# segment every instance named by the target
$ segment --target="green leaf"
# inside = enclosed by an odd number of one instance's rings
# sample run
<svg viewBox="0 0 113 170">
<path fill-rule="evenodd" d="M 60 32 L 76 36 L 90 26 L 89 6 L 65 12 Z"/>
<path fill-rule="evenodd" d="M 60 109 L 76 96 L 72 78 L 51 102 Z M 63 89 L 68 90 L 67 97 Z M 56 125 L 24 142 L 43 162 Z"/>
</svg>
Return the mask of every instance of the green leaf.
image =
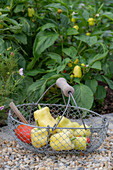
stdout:
<svg viewBox="0 0 113 170">
<path fill-rule="evenodd" d="M 113 41 L 111 44 L 110 42 L 110 46 L 109 49 L 112 50 L 113 48 Z"/>
<path fill-rule="evenodd" d="M 113 89 L 113 81 L 108 79 L 107 77 L 103 76 L 102 76 L 105 80 L 111 89 Z"/>
<path fill-rule="evenodd" d="M 34 92 L 37 90 L 40 90 L 41 87 L 45 81 L 44 79 L 39 79 L 41 80 L 38 80 L 30 85 L 27 91 L 27 94 Z"/>
<path fill-rule="evenodd" d="M 66 28 L 68 26 L 69 20 L 69 19 L 66 15 L 62 14 L 60 15 L 61 21 L 61 25 Z"/>
<path fill-rule="evenodd" d="M 75 59 L 77 52 L 76 48 L 72 46 L 68 48 L 63 48 L 63 50 L 62 50 L 66 55 L 71 57 L 71 58 Z"/>
<path fill-rule="evenodd" d="M 88 44 L 90 46 L 91 46 L 97 43 L 97 36 L 92 36 L 91 38 L 90 36 L 90 40 Z"/>
<path fill-rule="evenodd" d="M 81 42 L 86 42 L 88 44 L 90 41 L 90 37 L 85 35 L 82 35 L 74 37 L 78 40 L 83 41 Z"/>
<path fill-rule="evenodd" d="M 50 9 L 50 8 L 61 9 L 65 11 L 66 11 L 66 8 L 65 7 L 60 4 L 62 3 L 52 3 L 50 4 L 45 6 L 45 8 Z"/>
<path fill-rule="evenodd" d="M 101 70 L 101 62 L 99 61 L 97 61 L 90 67 L 96 69 Z"/>
<path fill-rule="evenodd" d="M 5 47 L 4 46 L 4 40 L 0 38 L 0 52 L 2 52 L 3 51 Z"/>
<path fill-rule="evenodd" d="M 62 62 L 60 66 L 57 67 L 57 74 L 65 69 L 65 68 L 67 64 L 68 62 L 69 64 L 70 59 L 69 58 L 65 58 Z"/>
<path fill-rule="evenodd" d="M 45 31 L 43 30 L 47 29 L 56 27 L 56 25 L 52 23 L 48 23 L 46 24 L 41 27 L 41 31 Z"/>
<path fill-rule="evenodd" d="M 109 18 L 107 19 L 113 20 L 113 13 L 111 12 L 105 12 L 104 11 L 103 16 Z"/>
<path fill-rule="evenodd" d="M 52 46 L 57 39 L 59 35 L 60 34 L 52 33 L 53 32 L 46 33 L 42 32 L 44 33 L 38 33 L 35 39 L 35 41 L 33 47 L 33 53 L 34 57 L 38 59 L 40 54 L 45 51 L 48 47 Z"/>
<path fill-rule="evenodd" d="M 19 6 L 18 4 L 14 10 L 15 13 L 21 12 L 23 10 L 24 6 L 23 4 L 19 4 Z"/>
<path fill-rule="evenodd" d="M 23 33 L 24 32 L 29 35 L 30 35 L 31 28 L 30 25 L 29 20 L 25 19 L 27 18 L 20 17 L 19 19 L 21 24 L 22 24 Z"/>
<path fill-rule="evenodd" d="M 75 35 L 79 34 L 77 30 L 74 28 L 68 28 L 67 33 L 67 35 Z"/>
<path fill-rule="evenodd" d="M 24 44 L 24 45 L 27 44 L 27 36 L 24 34 L 15 34 L 14 36 L 17 40 L 18 42 Z"/>
<path fill-rule="evenodd" d="M 87 22 L 89 18 L 89 12 L 86 10 L 84 10 L 83 13 L 83 17 Z"/>
<path fill-rule="evenodd" d="M 90 66 L 94 64 L 92 63 L 94 63 L 99 60 L 101 60 L 107 56 L 108 52 L 107 50 L 106 52 L 102 54 L 98 54 L 90 59 L 89 59 L 88 63 Z"/>
<path fill-rule="evenodd" d="M 65 69 L 66 65 L 64 64 L 65 65 L 61 65 L 57 67 L 57 74 Z"/>
<path fill-rule="evenodd" d="M 98 86 L 95 94 L 95 98 L 99 100 L 104 99 L 106 96 L 106 91 L 104 87 L 102 86 Z"/>
<path fill-rule="evenodd" d="M 51 59 L 55 60 L 55 62 L 60 64 L 61 62 L 61 56 L 59 54 L 55 53 L 48 53 L 47 55 L 51 57 Z"/>
<path fill-rule="evenodd" d="M 73 96 L 74 96 L 75 101 L 76 101 L 78 106 L 89 109 L 92 107 L 93 101 L 94 99 L 92 90 L 87 86 L 85 85 L 82 84 L 78 85 L 74 85 L 73 87 L 75 91 Z M 73 101 L 72 104 L 74 105 Z"/>
<path fill-rule="evenodd" d="M 35 70 L 28 71 L 27 70 L 26 75 L 31 76 L 36 76 L 38 74 L 42 74 L 48 72 L 46 70 L 42 69 L 37 69 L 39 70 L 33 69 Z"/>
<path fill-rule="evenodd" d="M 98 85 L 97 81 L 95 79 L 89 80 L 91 79 L 87 79 L 85 82 L 85 83 L 89 88 L 90 86 L 91 91 L 92 89 L 93 95 L 95 93 Z"/>
<path fill-rule="evenodd" d="M 94 36 L 90 37 L 85 35 L 80 35 L 82 36 L 77 36 L 75 37 L 76 39 L 81 40 L 81 41 L 86 43 L 90 46 L 94 45 L 97 41 L 97 36 Z"/>
</svg>

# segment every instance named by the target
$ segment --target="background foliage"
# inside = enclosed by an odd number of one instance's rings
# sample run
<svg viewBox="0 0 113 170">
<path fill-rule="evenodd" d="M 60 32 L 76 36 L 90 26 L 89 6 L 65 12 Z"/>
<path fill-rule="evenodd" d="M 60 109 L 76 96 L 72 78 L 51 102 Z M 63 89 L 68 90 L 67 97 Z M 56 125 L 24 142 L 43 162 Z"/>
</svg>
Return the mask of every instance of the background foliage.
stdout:
<svg viewBox="0 0 113 170">
<path fill-rule="evenodd" d="M 74 97 L 79 106 L 89 109 L 94 109 L 95 105 L 95 100 L 102 104 L 106 95 L 106 91 L 102 84 L 103 83 L 108 84 L 109 88 L 113 89 L 113 83 L 112 79 L 113 71 L 113 60 L 112 56 L 113 50 L 113 16 L 112 12 L 113 2 L 110 0 L 91 0 L 87 1 L 83 0 L 79 1 L 79 0 L 74 1 L 70 0 L 45 0 L 41 1 L 37 0 L 1 0 L 0 5 L 0 79 L 0 105 L 5 105 L 6 109 L 10 101 L 14 100 L 18 104 L 29 102 L 36 102 L 46 89 L 60 77 L 64 77 L 75 90 Z M 57 87 L 52 87 L 43 99 L 43 102 L 52 103 L 63 103 L 61 93 Z M 74 77 L 73 70 L 77 64 L 80 67 L 82 75 L 78 77 Z M 24 68 L 24 76 L 22 77 L 17 73 L 20 68 Z M 88 22 L 89 18 L 93 18 L 93 23 Z M 14 53 L 13 56 L 10 54 Z"/>
</svg>

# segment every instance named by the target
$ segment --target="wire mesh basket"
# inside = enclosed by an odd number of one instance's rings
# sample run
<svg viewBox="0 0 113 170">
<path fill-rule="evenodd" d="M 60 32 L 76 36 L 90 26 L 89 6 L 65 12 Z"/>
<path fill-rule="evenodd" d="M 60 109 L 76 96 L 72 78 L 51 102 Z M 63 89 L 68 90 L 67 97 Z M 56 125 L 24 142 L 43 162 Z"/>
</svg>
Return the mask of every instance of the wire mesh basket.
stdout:
<svg viewBox="0 0 113 170">
<path fill-rule="evenodd" d="M 67 153 L 71 154 L 80 153 L 80 152 L 85 153 L 92 152 L 99 148 L 104 141 L 105 140 L 109 123 L 107 117 L 102 116 L 95 112 L 84 108 L 78 107 L 75 100 L 73 96 L 74 90 L 71 86 L 68 85 L 65 79 L 60 78 L 56 81 L 57 86 L 61 88 L 64 101 L 65 105 L 59 104 L 46 104 L 40 103 L 41 99 L 51 86 L 48 88 L 38 101 L 37 103 L 33 103 L 18 105 L 16 109 L 12 108 L 9 112 L 8 121 L 8 125 L 15 139 L 25 148 L 38 153 L 49 154 L 56 154 Z M 68 97 L 68 102 L 66 104 L 64 95 Z M 70 104 L 71 99 L 74 101 L 74 107 Z M 18 110 L 22 115 L 19 117 L 16 113 Z M 38 105 L 40 104 L 41 109 L 39 111 Z M 36 119 L 37 115 L 39 117 Z"/>
</svg>

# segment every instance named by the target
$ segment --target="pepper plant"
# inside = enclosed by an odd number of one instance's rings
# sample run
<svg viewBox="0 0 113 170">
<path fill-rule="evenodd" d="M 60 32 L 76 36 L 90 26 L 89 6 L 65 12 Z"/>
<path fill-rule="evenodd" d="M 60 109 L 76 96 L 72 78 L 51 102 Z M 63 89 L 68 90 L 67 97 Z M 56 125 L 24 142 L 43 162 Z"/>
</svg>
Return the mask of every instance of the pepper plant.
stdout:
<svg viewBox="0 0 113 170">
<path fill-rule="evenodd" d="M 112 53 L 113 49 L 112 26 L 113 16 L 111 7 L 113 4 L 110 0 L 106 1 L 88 1 L 82 0 L 81 3 L 79 1 L 67 0 L 46 0 L 42 1 L 36 0 L 7 0 L 1 1 L 0 16 L 0 43 L 5 45 L 1 46 L 0 53 L 10 47 L 14 50 L 18 48 L 18 55 L 17 55 L 19 68 L 23 68 L 25 77 L 31 80 L 31 85 L 27 86 L 27 90 L 26 94 L 21 101 L 28 102 L 35 102 L 51 84 L 55 82 L 58 77 L 65 77 L 69 84 L 73 86 L 75 90 L 74 98 L 79 106 L 89 109 L 93 107 L 95 100 L 102 102 L 106 96 L 106 89 L 100 84 L 105 83 L 113 90 L 113 85 L 112 76 L 113 70 Z M 56 87 L 50 90 L 45 99 L 48 102 L 62 102 L 61 97 Z"/>
<path fill-rule="evenodd" d="M 33 63 L 31 70 L 25 74 L 36 77 L 37 81 L 31 85 L 27 92 L 32 93 L 34 90 L 39 91 L 40 95 L 45 91 L 46 85 L 49 86 L 53 82 L 59 77 L 62 76 L 67 79 L 69 84 L 73 86 L 75 90 L 74 96 L 76 101 L 79 106 L 89 109 L 93 106 L 94 99 L 99 101 L 103 100 L 106 96 L 106 91 L 104 87 L 99 84 L 102 82 L 108 84 L 111 89 L 113 89 L 112 72 L 113 74 L 111 59 L 112 61 L 112 47 L 109 43 L 109 39 L 112 43 L 112 30 L 111 32 L 113 16 L 111 12 L 106 12 L 106 8 L 104 8 L 104 4 L 98 3 L 90 5 L 74 3 L 63 1 L 52 1 L 54 2 L 43 7 L 43 11 L 46 11 L 42 20 L 43 24 L 42 26 L 38 28 L 38 32 L 35 39 L 33 46 L 33 55 L 34 57 L 31 62 Z M 44 75 L 41 79 L 37 79 L 41 76 L 39 75 Z"/>
</svg>

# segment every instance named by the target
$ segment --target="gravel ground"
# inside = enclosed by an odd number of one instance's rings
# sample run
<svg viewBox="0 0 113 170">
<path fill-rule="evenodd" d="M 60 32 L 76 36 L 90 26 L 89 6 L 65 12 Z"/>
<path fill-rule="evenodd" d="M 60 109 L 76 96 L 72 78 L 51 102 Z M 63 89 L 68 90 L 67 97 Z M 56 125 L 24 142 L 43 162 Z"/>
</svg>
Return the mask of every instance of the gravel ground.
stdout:
<svg viewBox="0 0 113 170">
<path fill-rule="evenodd" d="M 108 130 L 108 134 L 104 142 L 100 147 L 98 150 L 93 153 L 85 155 L 64 155 L 46 156 L 39 154 L 37 154 L 25 149 L 16 142 L 8 132 L 7 134 L 8 128 L 9 127 L 4 127 L 0 129 L 1 130 L 0 135 L 0 170 L 10 170 L 8 169 L 17 170 L 44 170 L 88 170 L 92 169 L 97 170 L 113 170 L 113 122 L 112 124 L 113 118 L 113 114 L 106 116 L 109 118 L 110 122 L 109 128 Z"/>
</svg>

